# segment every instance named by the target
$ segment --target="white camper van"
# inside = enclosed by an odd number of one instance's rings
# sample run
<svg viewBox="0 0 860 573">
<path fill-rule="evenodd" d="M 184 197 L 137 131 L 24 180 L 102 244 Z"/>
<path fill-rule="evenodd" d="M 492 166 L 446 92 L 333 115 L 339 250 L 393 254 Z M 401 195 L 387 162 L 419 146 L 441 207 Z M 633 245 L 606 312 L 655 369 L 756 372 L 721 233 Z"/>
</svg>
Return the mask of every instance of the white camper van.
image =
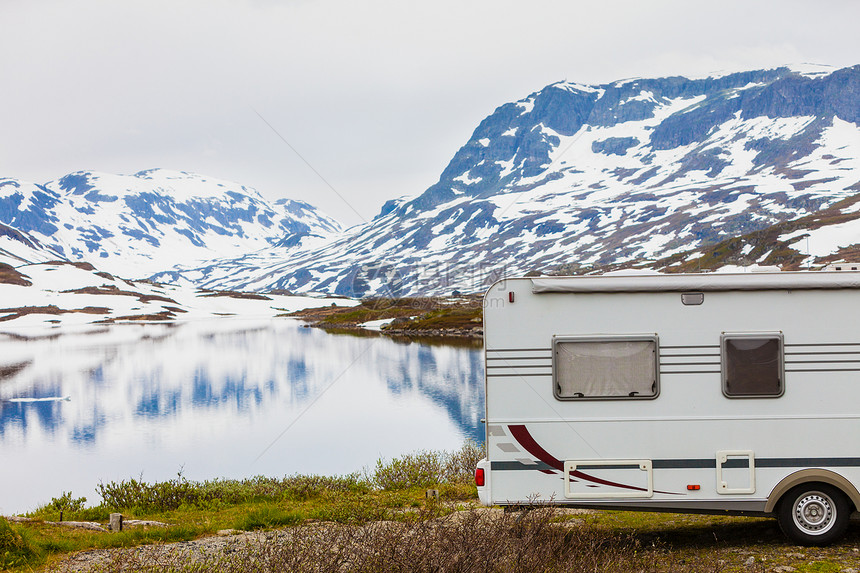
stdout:
<svg viewBox="0 0 860 573">
<path fill-rule="evenodd" d="M 789 538 L 802 544 L 828 544 L 845 532 L 850 515 L 860 503 L 860 272 L 769 273 L 519 278 L 502 280 L 489 289 L 484 301 L 487 457 L 476 468 L 479 497 L 485 505 L 513 505 L 546 502 L 589 508 L 774 515 Z"/>
</svg>

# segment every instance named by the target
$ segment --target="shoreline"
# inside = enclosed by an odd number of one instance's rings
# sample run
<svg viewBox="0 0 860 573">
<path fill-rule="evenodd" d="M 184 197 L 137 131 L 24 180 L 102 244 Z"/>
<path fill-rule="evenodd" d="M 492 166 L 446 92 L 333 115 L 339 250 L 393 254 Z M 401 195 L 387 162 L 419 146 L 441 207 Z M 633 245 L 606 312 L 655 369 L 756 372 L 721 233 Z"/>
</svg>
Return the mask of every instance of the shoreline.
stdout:
<svg viewBox="0 0 860 573">
<path fill-rule="evenodd" d="M 308 327 L 319 328 L 334 334 L 352 334 L 362 336 L 384 335 L 393 338 L 419 339 L 424 338 L 470 340 L 475 342 L 483 340 L 482 297 L 476 295 L 456 297 L 436 297 L 393 299 L 365 299 L 356 307 L 325 307 L 300 310 L 284 315 L 303 320 Z"/>
</svg>

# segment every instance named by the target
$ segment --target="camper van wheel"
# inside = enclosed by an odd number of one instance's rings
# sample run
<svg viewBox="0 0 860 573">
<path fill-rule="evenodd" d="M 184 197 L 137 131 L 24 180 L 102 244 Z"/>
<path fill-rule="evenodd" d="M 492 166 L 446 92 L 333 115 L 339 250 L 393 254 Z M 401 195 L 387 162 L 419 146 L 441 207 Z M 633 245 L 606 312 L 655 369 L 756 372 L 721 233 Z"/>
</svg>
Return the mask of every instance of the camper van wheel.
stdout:
<svg viewBox="0 0 860 573">
<path fill-rule="evenodd" d="M 777 514 L 779 524 L 785 535 L 798 544 L 823 546 L 831 543 L 843 535 L 847 528 L 851 511 L 848 500 L 842 492 L 830 485 L 818 483 L 799 485 L 785 494 L 781 501 Z"/>
</svg>

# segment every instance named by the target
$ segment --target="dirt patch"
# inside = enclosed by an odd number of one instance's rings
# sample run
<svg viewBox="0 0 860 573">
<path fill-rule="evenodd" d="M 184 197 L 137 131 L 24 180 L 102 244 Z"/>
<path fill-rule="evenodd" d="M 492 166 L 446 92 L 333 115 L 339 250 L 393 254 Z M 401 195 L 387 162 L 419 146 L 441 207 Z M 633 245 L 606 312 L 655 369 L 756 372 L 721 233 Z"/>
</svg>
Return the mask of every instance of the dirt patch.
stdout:
<svg viewBox="0 0 860 573">
<path fill-rule="evenodd" d="M 95 271 L 95 267 L 91 264 L 87 262 L 76 262 L 57 260 L 49 261 L 43 264 L 60 265 L 70 265 L 85 271 Z"/>
<path fill-rule="evenodd" d="M 26 276 L 19 272 L 13 267 L 5 263 L 0 263 L 0 283 L 5 284 L 10 284 L 22 286 L 32 286 L 32 282 L 30 282 Z"/>
<path fill-rule="evenodd" d="M 97 322 L 99 324 L 111 324 L 119 322 L 139 321 L 152 322 L 156 322 L 171 321 L 175 319 L 174 313 L 168 310 L 166 310 L 161 312 L 152 314 L 132 315 L 113 317 Z"/>
<path fill-rule="evenodd" d="M 61 309 L 55 305 L 50 305 L 46 306 L 34 306 L 0 309 L 0 314 L 6 314 L 6 316 L 0 316 L 0 322 L 13 320 L 31 314 L 58 315 L 74 313 L 89 314 L 109 314 L 111 309 L 104 307 L 86 307 L 78 309 Z"/>
<path fill-rule="evenodd" d="M 154 301 L 166 302 L 179 305 L 178 302 L 170 298 L 158 295 L 149 295 L 137 292 L 121 290 L 117 287 L 113 285 L 103 285 L 98 287 L 88 287 L 63 291 L 61 292 L 65 293 L 99 295 L 129 296 L 137 298 L 142 303 L 146 303 Z"/>
<path fill-rule="evenodd" d="M 214 291 L 199 295 L 201 298 L 206 297 L 225 297 L 237 299 L 258 300 L 268 300 L 266 301 L 274 300 L 269 297 L 261 294 L 235 291 Z"/>
</svg>

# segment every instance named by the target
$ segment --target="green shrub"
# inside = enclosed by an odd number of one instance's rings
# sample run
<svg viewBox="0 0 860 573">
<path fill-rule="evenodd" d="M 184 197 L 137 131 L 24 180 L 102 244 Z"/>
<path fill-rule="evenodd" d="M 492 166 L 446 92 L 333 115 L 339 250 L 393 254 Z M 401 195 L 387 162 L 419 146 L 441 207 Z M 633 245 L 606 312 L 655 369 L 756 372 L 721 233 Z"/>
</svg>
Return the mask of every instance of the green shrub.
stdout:
<svg viewBox="0 0 860 573">
<path fill-rule="evenodd" d="M 471 439 L 467 439 L 459 450 L 447 454 L 444 473 L 446 483 L 452 483 L 473 485 L 475 470 L 478 462 L 486 456 L 486 450 L 484 444 Z"/>
<path fill-rule="evenodd" d="M 32 544 L 19 530 L 8 523 L 4 518 L 0 517 L 0 568 L 4 569 L 27 564 L 36 556 L 36 552 Z"/>
<path fill-rule="evenodd" d="M 469 438 L 459 450 L 453 452 L 425 451 L 404 455 L 387 462 L 381 459 L 377 461 L 375 469 L 369 479 L 376 487 L 385 490 L 398 490 L 416 487 L 425 487 L 440 484 L 473 484 L 474 472 L 478 461 L 484 457 L 484 446 Z"/>
<path fill-rule="evenodd" d="M 200 482 L 188 481 L 179 474 L 175 479 L 151 484 L 138 479 L 134 479 L 98 484 L 97 489 L 106 508 L 118 511 L 136 509 L 146 511 L 167 511 L 185 507 L 203 509 L 216 509 L 224 506 L 259 501 L 279 501 L 283 500 L 304 501 L 317 498 L 329 492 L 339 493 L 369 491 L 370 486 L 356 474 L 335 477 L 294 475 L 278 479 L 260 476 L 239 480 L 218 479 Z"/>
<path fill-rule="evenodd" d="M 367 497 L 359 498 L 336 498 L 311 510 L 310 517 L 321 521 L 349 524 L 362 524 L 370 522 L 384 520 L 389 518 L 389 511 L 374 499 Z"/>
<path fill-rule="evenodd" d="M 377 460 L 376 467 L 373 476 L 373 484 L 384 490 L 392 490 L 407 489 L 411 487 L 423 487 L 433 485 L 442 481 L 443 475 L 444 462 L 439 452 L 431 451 L 421 451 L 416 453 L 403 455 L 399 458 L 395 458 L 388 462 Z"/>
<path fill-rule="evenodd" d="M 307 501 L 334 494 L 353 493 L 367 493 L 376 488 L 390 491 L 445 484 L 472 485 L 475 465 L 484 455 L 483 445 L 468 439 L 459 450 L 453 452 L 423 451 L 407 454 L 389 461 L 378 460 L 372 473 L 364 477 L 356 473 L 343 476 L 294 475 L 278 478 L 260 476 L 239 480 L 216 479 L 200 482 L 186 480 L 179 471 L 176 478 L 161 482 L 149 483 L 140 478 L 98 484 L 96 488 L 104 503 L 96 508 L 83 508 L 84 498 L 72 499 L 71 493 L 65 493 L 45 507 L 48 511 L 62 507 L 78 516 L 89 515 L 91 520 L 104 520 L 111 511 L 162 512 L 184 508 L 216 510 L 226 506 L 254 502 Z M 464 494 L 459 488 L 457 498 Z"/>
<path fill-rule="evenodd" d="M 294 512 L 288 512 L 276 506 L 265 506 L 249 512 L 237 520 L 233 527 L 237 529 L 248 531 L 258 529 L 266 529 L 294 525 L 302 522 L 304 518 L 301 514 Z"/>
</svg>

